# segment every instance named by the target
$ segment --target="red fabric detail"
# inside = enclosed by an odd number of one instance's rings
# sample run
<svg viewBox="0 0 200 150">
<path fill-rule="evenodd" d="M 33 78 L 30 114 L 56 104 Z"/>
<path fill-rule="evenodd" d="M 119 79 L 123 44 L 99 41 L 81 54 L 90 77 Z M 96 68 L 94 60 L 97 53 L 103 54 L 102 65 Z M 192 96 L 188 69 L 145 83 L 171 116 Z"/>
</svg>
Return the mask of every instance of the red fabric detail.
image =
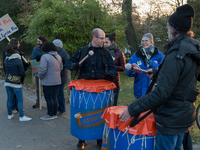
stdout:
<svg viewBox="0 0 200 150">
<path fill-rule="evenodd" d="M 133 63 L 132 65 L 133 69 L 135 68 L 139 68 L 140 70 L 140 68 L 137 64 Z M 136 73 L 140 74 L 139 73 L 141 72 L 137 70 L 136 69 Z"/>
<path fill-rule="evenodd" d="M 108 128 L 114 129 L 118 128 L 121 131 L 125 132 L 127 127 L 127 129 L 129 129 L 127 133 L 133 134 L 136 135 L 144 135 L 151 136 L 149 135 L 156 136 L 157 131 L 155 117 L 154 119 L 153 113 L 152 113 L 136 125 L 134 127 L 130 128 L 129 126 L 133 118 L 134 117 L 130 118 L 127 122 L 121 122 L 119 116 L 123 111 L 123 109 L 127 108 L 127 106 L 112 106 L 114 107 L 109 107 L 105 109 L 103 116 L 102 114 L 102 119 L 105 120 L 105 121 L 108 126 Z M 147 112 L 145 112 L 141 114 L 139 118 L 145 114 Z"/>
<path fill-rule="evenodd" d="M 101 79 L 95 80 L 79 79 L 78 80 L 74 80 L 69 83 L 68 88 L 70 91 L 72 87 L 75 87 L 76 90 L 83 90 L 87 92 L 93 92 L 100 93 L 107 90 L 115 90 L 117 88 L 115 84 L 113 82 Z"/>
</svg>

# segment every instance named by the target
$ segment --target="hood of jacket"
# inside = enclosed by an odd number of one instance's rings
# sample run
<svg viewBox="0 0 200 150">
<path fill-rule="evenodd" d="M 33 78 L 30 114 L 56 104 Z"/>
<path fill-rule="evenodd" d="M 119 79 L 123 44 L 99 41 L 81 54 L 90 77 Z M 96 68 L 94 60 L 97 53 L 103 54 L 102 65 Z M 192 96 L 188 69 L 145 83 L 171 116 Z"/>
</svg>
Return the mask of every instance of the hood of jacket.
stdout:
<svg viewBox="0 0 200 150">
<path fill-rule="evenodd" d="M 10 60 L 13 59 L 18 59 L 16 58 L 21 59 L 21 57 L 18 53 L 10 54 L 12 53 L 7 53 L 6 55 L 6 59 Z"/>
</svg>

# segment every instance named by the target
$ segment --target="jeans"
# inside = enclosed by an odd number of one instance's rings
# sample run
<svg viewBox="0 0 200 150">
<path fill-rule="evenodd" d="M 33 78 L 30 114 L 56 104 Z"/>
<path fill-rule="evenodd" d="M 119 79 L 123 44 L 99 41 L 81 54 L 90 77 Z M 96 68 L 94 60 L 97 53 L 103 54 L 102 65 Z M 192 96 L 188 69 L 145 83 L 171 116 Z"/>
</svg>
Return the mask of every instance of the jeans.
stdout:
<svg viewBox="0 0 200 150">
<path fill-rule="evenodd" d="M 171 135 L 161 134 L 157 129 L 156 142 L 155 150 L 181 150 L 182 140 L 183 142 L 184 132 L 183 134 Z"/>
<path fill-rule="evenodd" d="M 24 116 L 23 111 L 23 95 L 22 88 L 16 88 L 8 86 L 6 86 L 7 96 L 7 107 L 8 115 L 11 115 L 12 113 L 12 103 L 14 95 L 15 93 L 18 103 L 18 108 L 20 117 L 23 117 Z"/>
<path fill-rule="evenodd" d="M 62 84 L 58 86 L 58 90 L 57 94 L 58 100 L 58 105 L 59 103 L 58 109 L 61 113 L 65 112 L 65 101 L 64 92 L 64 88 L 65 84 Z"/>
<path fill-rule="evenodd" d="M 39 80 L 38 76 L 35 76 L 35 80 L 36 88 L 37 99 L 36 100 L 36 104 L 39 104 L 39 88 L 40 84 L 39 86 Z"/>
<path fill-rule="evenodd" d="M 18 104 L 17 99 L 15 94 L 13 95 L 12 106 L 12 110 L 18 110 L 18 105 L 17 107 Z"/>
<path fill-rule="evenodd" d="M 118 86 L 116 90 L 114 92 L 114 102 L 113 106 L 117 106 L 118 95 L 119 93 L 120 87 Z"/>
<path fill-rule="evenodd" d="M 57 106 L 58 108 L 57 95 L 58 85 L 52 86 L 44 86 L 43 84 L 43 90 L 45 99 L 47 103 L 47 114 L 51 116 L 53 116 L 57 115 Z"/>
</svg>

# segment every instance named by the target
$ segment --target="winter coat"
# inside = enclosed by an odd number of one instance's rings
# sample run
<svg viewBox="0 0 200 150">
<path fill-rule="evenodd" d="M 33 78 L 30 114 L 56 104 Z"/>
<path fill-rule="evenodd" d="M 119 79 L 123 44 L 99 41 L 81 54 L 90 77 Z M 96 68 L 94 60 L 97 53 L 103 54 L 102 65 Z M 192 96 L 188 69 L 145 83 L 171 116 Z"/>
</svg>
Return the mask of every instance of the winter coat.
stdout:
<svg viewBox="0 0 200 150">
<path fill-rule="evenodd" d="M 36 59 L 36 55 L 40 55 L 43 56 L 41 55 L 46 54 L 37 46 L 35 47 L 34 48 L 31 56 L 31 60 L 32 60 Z"/>
<path fill-rule="evenodd" d="M 110 76 L 115 77 L 116 73 L 116 70 L 114 62 L 111 56 L 111 55 L 107 49 L 100 47 L 93 47 L 90 42 L 90 44 L 86 47 L 86 56 L 88 54 L 90 50 L 93 50 L 94 54 L 93 55 L 88 57 L 80 66 L 79 79 L 107 79 L 106 76 L 106 74 L 109 74 Z M 85 47 L 82 47 L 75 52 L 69 60 L 68 58 L 67 65 L 67 69 L 72 70 L 73 65 L 80 62 L 80 56 L 85 48 Z M 105 66 L 103 63 L 103 51 L 106 52 L 106 57 L 105 55 L 108 65 L 108 72 L 106 73 L 105 70 Z M 80 53 L 79 51 L 80 49 Z"/>
<path fill-rule="evenodd" d="M 158 67 L 164 58 L 164 55 L 159 50 L 157 47 L 154 47 L 154 53 L 153 53 L 151 58 L 150 59 L 150 64 L 148 67 L 147 64 L 145 62 L 145 58 L 146 58 L 142 53 L 140 48 L 135 52 L 129 60 L 130 65 L 131 64 L 135 63 L 136 64 L 142 69 L 146 70 L 150 68 L 158 68 Z M 151 80 L 146 74 L 142 72 L 138 73 L 136 71 L 130 70 L 126 70 L 126 74 L 130 77 L 135 77 L 133 87 L 134 85 L 134 96 L 138 98 L 144 95 L 145 95 L 151 81 Z"/>
<path fill-rule="evenodd" d="M 61 84 L 61 75 L 60 75 L 62 68 L 63 70 L 62 60 L 60 56 L 60 55 L 56 54 L 58 53 L 56 52 L 52 51 L 54 52 L 49 52 L 43 55 L 42 55 L 39 68 L 38 76 L 41 80 L 41 84 L 46 86 L 50 86 L 59 85 Z"/>
<path fill-rule="evenodd" d="M 67 73 L 65 67 L 66 69 L 66 64 L 68 59 L 69 59 L 67 51 L 61 48 L 58 48 L 58 53 L 62 59 L 63 66 L 63 70 L 61 72 L 61 84 L 63 84 L 67 83 Z"/>
<path fill-rule="evenodd" d="M 115 66 L 117 70 L 117 72 L 115 76 L 112 80 L 112 83 L 113 81 L 118 88 L 120 85 L 120 76 L 119 71 L 125 71 L 125 57 L 123 52 L 118 48 L 116 44 L 113 44 L 110 46 L 106 48 L 111 52 L 111 56 L 112 54 L 115 62 Z"/>
<path fill-rule="evenodd" d="M 200 66 L 200 58 L 199 43 L 192 39 L 187 36 L 183 36 L 181 35 L 172 40 L 169 44 L 164 47 L 165 52 L 166 56 L 162 64 L 160 65 L 157 80 L 157 85 L 154 90 L 147 94 L 141 97 L 128 106 L 128 110 L 131 116 L 135 116 L 143 112 L 153 108 L 158 108 L 154 114 L 156 121 L 157 128 L 160 133 L 173 135 L 174 134 L 180 134 L 184 133 L 190 129 L 195 122 L 195 116 L 196 118 L 194 102 L 196 100 L 196 96 L 194 95 L 194 91 L 196 88 L 196 78 L 195 74 L 196 72 L 197 62 Z"/>
<path fill-rule="evenodd" d="M 25 73 L 23 65 L 21 58 L 21 56 L 17 53 L 12 54 L 8 53 L 7 52 L 4 62 L 5 71 L 6 75 L 5 80 L 6 83 L 19 84 L 23 83 L 25 76 L 26 76 Z"/>
</svg>

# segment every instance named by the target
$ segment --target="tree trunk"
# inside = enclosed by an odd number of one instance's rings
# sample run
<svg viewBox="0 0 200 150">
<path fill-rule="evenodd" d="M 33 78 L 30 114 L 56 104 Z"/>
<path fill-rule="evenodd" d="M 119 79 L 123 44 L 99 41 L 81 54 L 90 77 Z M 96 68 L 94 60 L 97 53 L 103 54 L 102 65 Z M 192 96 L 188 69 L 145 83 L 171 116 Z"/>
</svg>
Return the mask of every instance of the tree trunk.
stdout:
<svg viewBox="0 0 200 150">
<path fill-rule="evenodd" d="M 122 12 L 125 13 L 126 13 L 126 18 L 125 18 L 128 23 L 128 25 L 126 31 L 126 36 L 128 43 L 131 47 L 131 51 L 132 55 L 137 50 L 138 46 L 136 32 L 134 26 L 132 22 L 132 0 L 123 0 L 122 8 Z"/>
</svg>

